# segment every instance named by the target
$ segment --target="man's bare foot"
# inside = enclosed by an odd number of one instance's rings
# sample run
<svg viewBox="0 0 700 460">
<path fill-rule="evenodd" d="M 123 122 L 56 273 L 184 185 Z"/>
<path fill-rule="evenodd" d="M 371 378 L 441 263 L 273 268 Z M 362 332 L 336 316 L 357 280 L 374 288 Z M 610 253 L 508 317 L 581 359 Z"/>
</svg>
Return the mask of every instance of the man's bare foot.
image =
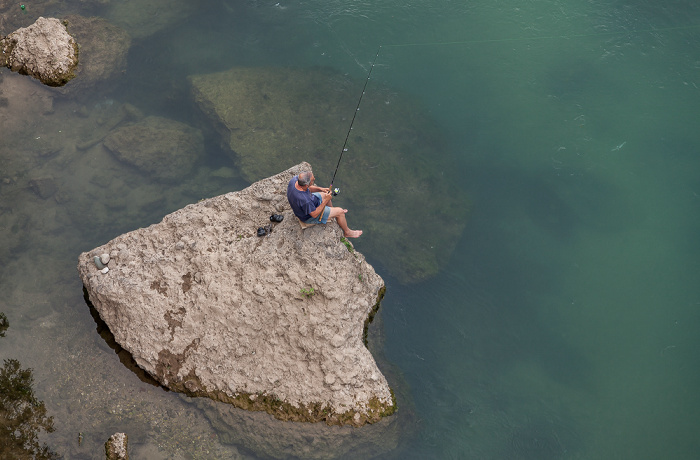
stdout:
<svg viewBox="0 0 700 460">
<path fill-rule="evenodd" d="M 344 233 L 344 236 L 347 238 L 356 238 L 360 236 L 363 233 L 362 230 L 349 230 L 349 231 Z"/>
</svg>

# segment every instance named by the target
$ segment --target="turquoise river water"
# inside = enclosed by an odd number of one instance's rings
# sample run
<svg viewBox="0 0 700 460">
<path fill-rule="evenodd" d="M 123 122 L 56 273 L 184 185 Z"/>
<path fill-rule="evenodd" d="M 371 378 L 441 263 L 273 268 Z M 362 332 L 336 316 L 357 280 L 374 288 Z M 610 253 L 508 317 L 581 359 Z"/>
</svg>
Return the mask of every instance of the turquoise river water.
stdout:
<svg viewBox="0 0 700 460">
<path fill-rule="evenodd" d="M 90 105 L 130 102 L 146 113 L 187 120 L 192 107 L 185 88 L 187 75 L 223 70 L 239 65 L 330 67 L 363 82 L 378 47 L 382 45 L 368 90 L 377 82 L 416 99 L 442 130 L 447 151 L 460 180 L 451 186 L 468 192 L 470 213 L 465 230 L 438 277 L 405 286 L 380 270 L 388 289 L 381 307 L 384 355 L 406 382 L 399 403 L 415 413 L 415 433 L 378 459 L 700 459 L 700 148 L 700 5 L 693 1 L 484 1 L 417 0 L 408 2 L 225 0 L 204 2 L 186 17 L 144 39 L 134 39 L 122 83 L 102 89 Z M 71 201 L 36 208 L 32 190 L 10 191 L 15 179 L 0 170 L 0 205 L 11 225 L 0 227 L 0 244 L 22 234 L 21 241 L 0 260 L 0 308 L 11 324 L 0 343 L 0 359 L 18 359 L 24 368 L 33 368 L 35 394 L 53 418 L 56 430 L 39 438 L 64 458 L 102 458 L 102 443 L 115 431 L 131 432 L 133 458 L 267 458 L 261 450 L 225 443 L 188 399 L 146 384 L 122 364 L 95 329 L 75 268 L 78 254 L 132 229 L 158 222 L 166 214 L 198 199 L 235 190 L 247 184 L 234 173 L 226 183 L 198 183 L 194 171 L 187 191 L 172 196 L 159 186 L 148 192 L 162 198 L 155 206 L 110 205 L 113 197 L 103 197 L 113 225 L 92 225 L 90 210 L 71 209 Z M 212 141 L 203 168 L 233 167 Z M 67 171 L 57 165 L 51 176 L 80 179 L 81 169 Z M 85 15 L 100 14 L 106 7 L 100 2 L 85 2 Z M 80 13 L 82 2 L 72 1 L 64 7 Z M 81 219 L 62 219 L 61 214 L 82 215 Z"/>
</svg>

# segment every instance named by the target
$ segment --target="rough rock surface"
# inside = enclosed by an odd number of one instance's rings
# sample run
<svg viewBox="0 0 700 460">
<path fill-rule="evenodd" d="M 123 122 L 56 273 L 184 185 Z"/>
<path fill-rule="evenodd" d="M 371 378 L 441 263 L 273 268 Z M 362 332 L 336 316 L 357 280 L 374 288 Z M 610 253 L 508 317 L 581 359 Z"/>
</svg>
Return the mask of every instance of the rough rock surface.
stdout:
<svg viewBox="0 0 700 460">
<path fill-rule="evenodd" d="M 405 283 L 423 280 L 436 275 L 444 262 L 448 260 L 466 224 L 468 201 L 464 192 L 448 185 L 459 182 L 453 178 L 454 164 L 445 152 L 440 133 L 419 104 L 373 82 L 362 101 L 335 184 L 343 190 L 333 204 L 351 210 L 350 224 L 372 236 L 359 242 L 364 252 L 376 255 L 390 273 Z M 363 83 L 328 69 L 253 68 L 235 68 L 227 71 L 189 77 L 195 102 L 221 135 L 223 143 L 239 166 L 243 176 L 251 182 L 275 173 L 281 164 L 294 164 L 307 159 L 315 165 L 317 183 L 327 186 L 336 165 Z"/>
<path fill-rule="evenodd" d="M 31 25 L 25 28 L 20 28 L 0 41 L 0 47 L 2 51 L 0 63 L 16 72 L 32 76 L 48 86 L 63 86 L 75 76 L 74 70 L 78 64 L 78 46 L 62 22 L 57 19 L 40 17 Z"/>
<path fill-rule="evenodd" d="M 191 172 L 191 168 L 204 152 L 204 140 L 200 131 L 183 123 L 159 117 L 147 117 L 137 123 L 120 127 L 113 131 L 104 138 L 103 145 L 119 159 L 132 165 L 165 181 L 174 181 Z"/>
<path fill-rule="evenodd" d="M 352 246 L 341 241 L 341 230 L 334 224 L 302 230 L 286 203 L 286 185 L 291 176 L 311 167 L 305 162 L 238 192 L 229 193 L 188 206 L 165 217 L 162 222 L 119 236 L 105 245 L 80 255 L 78 270 L 91 301 L 119 344 L 132 354 L 137 364 L 170 389 L 223 401 L 249 410 L 264 410 L 281 419 L 359 425 L 375 422 L 396 410 L 392 392 L 363 341 L 363 331 L 378 307 L 384 291 L 384 281 Z M 282 212 L 285 217 L 266 237 L 255 236 L 258 227 L 270 224 L 269 215 Z M 93 259 L 105 253 L 111 254 L 107 274 L 99 271 Z"/>
</svg>

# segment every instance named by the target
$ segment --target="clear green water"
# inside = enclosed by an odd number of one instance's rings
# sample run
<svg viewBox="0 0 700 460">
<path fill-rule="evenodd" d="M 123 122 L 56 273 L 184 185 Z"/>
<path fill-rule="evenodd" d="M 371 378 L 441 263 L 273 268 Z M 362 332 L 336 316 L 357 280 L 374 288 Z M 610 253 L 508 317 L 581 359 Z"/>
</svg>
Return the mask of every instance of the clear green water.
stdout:
<svg viewBox="0 0 700 460">
<path fill-rule="evenodd" d="M 403 286 L 384 274 L 388 288 L 382 309 L 386 356 L 405 375 L 410 396 L 399 403 L 414 409 L 420 430 L 390 458 L 503 459 L 693 459 L 698 457 L 700 416 L 700 288 L 700 202 L 698 108 L 700 100 L 700 7 L 691 2 L 473 2 L 425 1 L 384 3 L 326 1 L 277 4 L 273 1 L 206 2 L 187 22 L 134 45 L 122 87 L 105 89 L 105 97 L 135 104 L 149 113 L 191 120 L 184 76 L 242 65 L 329 66 L 363 80 L 379 44 L 384 44 L 372 79 L 418 98 L 444 130 L 450 155 L 472 200 L 469 225 L 444 271 L 436 278 L 417 285 Z M 245 184 L 198 184 L 194 182 L 145 214 L 119 206 L 113 212 L 114 225 L 90 230 L 90 214 L 82 224 L 51 225 L 72 206 L 69 202 L 52 209 L 29 207 L 23 227 L 1 228 L 8 233 L 27 232 L 23 246 L 2 260 L 0 309 L 11 319 L 7 337 L 0 339 L 0 358 L 14 357 L 35 371 L 35 390 L 56 420 L 57 432 L 45 437 L 51 447 L 70 458 L 99 458 L 100 443 L 116 430 L 134 431 L 134 446 L 146 452 L 154 443 L 174 457 L 215 458 L 226 450 L 189 402 L 142 383 L 126 369 L 95 331 L 74 269 L 77 255 L 125 231 L 160 220 L 163 215 L 201 197 L 230 191 Z M 192 444 L 175 446 L 162 431 L 177 430 L 172 418 L 191 418 Z M 6 209 L 10 198 L 21 206 L 25 199 L 20 192 L 0 195 Z M 210 147 L 210 167 L 226 164 L 215 147 Z M 146 400 L 158 409 L 134 415 Z M 109 393 L 109 409 L 84 398 L 105 399 Z M 75 447 L 77 432 L 85 432 L 85 445 Z M 209 451 L 192 446 L 206 438 Z M 55 176 L 81 173 L 56 169 Z"/>
</svg>

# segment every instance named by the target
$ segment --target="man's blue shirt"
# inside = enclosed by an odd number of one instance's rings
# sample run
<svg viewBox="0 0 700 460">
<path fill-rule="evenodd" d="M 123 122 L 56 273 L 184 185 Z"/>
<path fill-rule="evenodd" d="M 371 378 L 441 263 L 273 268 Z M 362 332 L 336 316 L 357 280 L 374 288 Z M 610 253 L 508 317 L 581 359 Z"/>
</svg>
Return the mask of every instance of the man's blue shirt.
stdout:
<svg viewBox="0 0 700 460">
<path fill-rule="evenodd" d="M 294 176 L 288 184 L 287 193 L 288 200 L 295 215 L 303 222 L 308 221 L 312 216 L 309 214 L 314 211 L 320 204 L 320 200 L 307 189 L 306 191 L 300 191 L 294 186 L 298 180 L 298 176 Z"/>
</svg>

